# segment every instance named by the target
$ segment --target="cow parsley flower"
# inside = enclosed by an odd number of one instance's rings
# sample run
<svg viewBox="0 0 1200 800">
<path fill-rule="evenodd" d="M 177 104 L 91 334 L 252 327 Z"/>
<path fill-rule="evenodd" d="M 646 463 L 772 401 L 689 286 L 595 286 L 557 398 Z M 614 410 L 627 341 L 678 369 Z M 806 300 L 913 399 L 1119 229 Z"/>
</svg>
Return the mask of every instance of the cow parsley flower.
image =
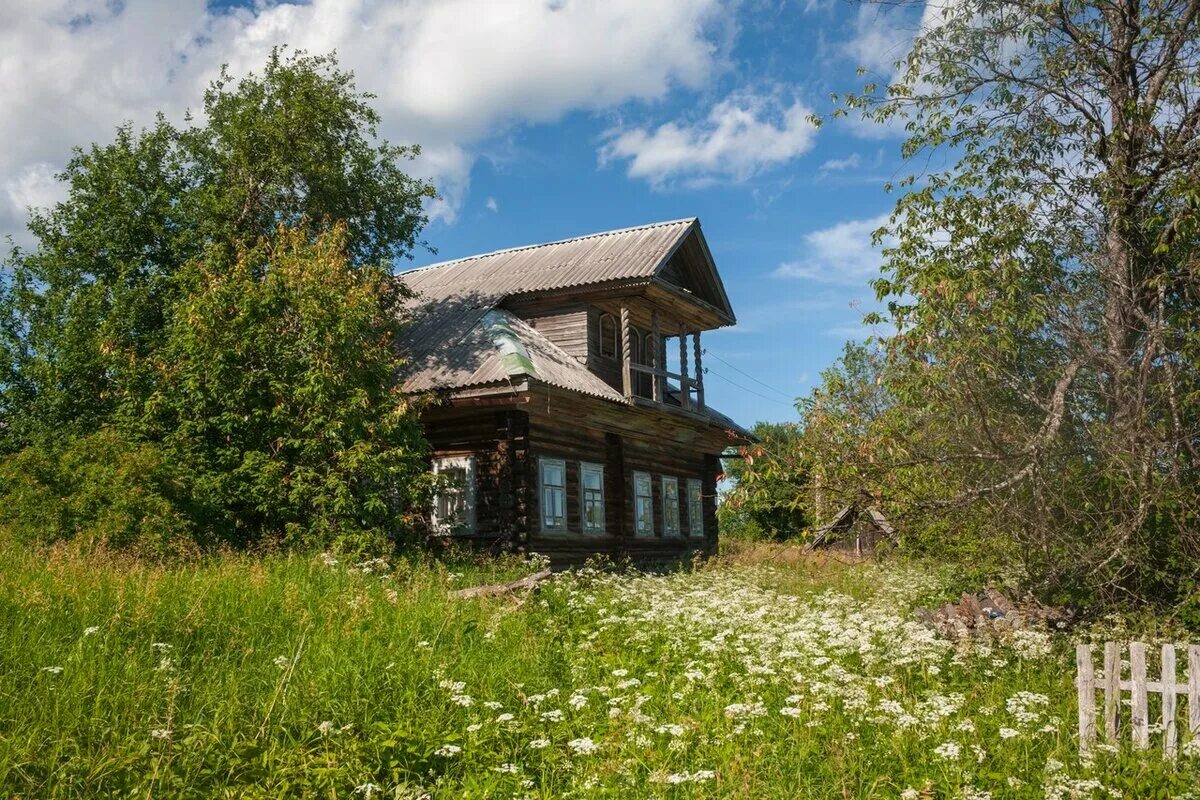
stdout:
<svg viewBox="0 0 1200 800">
<path fill-rule="evenodd" d="M 941 759 L 951 761 L 957 760 L 961 754 L 961 746 L 957 743 L 952 741 L 948 741 L 933 749 L 934 754 Z"/>
<path fill-rule="evenodd" d="M 597 744 L 589 737 L 584 737 L 568 741 L 568 746 L 576 755 L 587 755 L 596 752 L 599 748 Z"/>
</svg>

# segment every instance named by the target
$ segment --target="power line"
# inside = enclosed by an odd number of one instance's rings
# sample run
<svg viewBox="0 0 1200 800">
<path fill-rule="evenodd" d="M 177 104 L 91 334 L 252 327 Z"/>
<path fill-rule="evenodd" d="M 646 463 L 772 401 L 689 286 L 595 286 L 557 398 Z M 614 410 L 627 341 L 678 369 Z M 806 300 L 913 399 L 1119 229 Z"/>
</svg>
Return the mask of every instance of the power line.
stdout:
<svg viewBox="0 0 1200 800">
<path fill-rule="evenodd" d="M 794 408 L 794 404 L 782 401 L 758 392 L 742 385 L 718 372 L 711 370 L 711 368 L 705 367 L 704 374 L 711 374 L 744 391 L 770 402 L 790 406 Z"/>
<path fill-rule="evenodd" d="M 709 355 L 745 377 L 774 392 L 794 403 L 794 397 L 766 383 L 743 371 L 714 353 L 710 353 L 706 347 L 702 352 L 705 355 Z"/>
</svg>

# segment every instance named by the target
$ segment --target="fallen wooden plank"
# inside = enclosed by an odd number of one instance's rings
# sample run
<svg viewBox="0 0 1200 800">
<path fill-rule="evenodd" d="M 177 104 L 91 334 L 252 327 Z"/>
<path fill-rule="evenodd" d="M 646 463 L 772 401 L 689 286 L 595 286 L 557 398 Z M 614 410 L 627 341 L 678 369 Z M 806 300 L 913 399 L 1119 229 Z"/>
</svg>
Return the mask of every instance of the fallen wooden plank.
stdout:
<svg viewBox="0 0 1200 800">
<path fill-rule="evenodd" d="M 459 590 L 452 592 L 451 596 L 459 599 L 481 597 L 499 596 L 514 593 L 518 591 L 535 589 L 552 575 L 552 569 L 545 569 L 510 583 L 486 585 Z"/>
</svg>

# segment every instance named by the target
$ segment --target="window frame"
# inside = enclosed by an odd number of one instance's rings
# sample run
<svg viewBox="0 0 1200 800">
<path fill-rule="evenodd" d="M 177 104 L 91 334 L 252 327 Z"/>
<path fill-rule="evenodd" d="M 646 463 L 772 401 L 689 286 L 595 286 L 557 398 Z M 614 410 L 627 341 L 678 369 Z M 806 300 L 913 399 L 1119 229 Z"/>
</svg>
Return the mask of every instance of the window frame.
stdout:
<svg viewBox="0 0 1200 800">
<path fill-rule="evenodd" d="M 582 533 L 592 535 L 602 535 L 606 533 L 606 507 L 604 494 L 605 486 L 605 472 L 603 463 L 579 461 L 579 493 L 580 527 Z M 588 492 L 598 492 L 598 499 L 600 519 L 598 528 L 589 525 L 587 510 Z M 599 490 L 591 490 L 587 488 L 586 481 L 588 472 L 599 475 Z"/>
<path fill-rule="evenodd" d="M 598 333 L 598 352 L 601 357 L 615 360 L 620 356 L 619 333 L 615 316 L 608 312 L 602 312 L 599 316 L 597 325 Z M 611 336 L 605 337 L 604 326 L 606 319 L 610 322 L 612 330 Z M 605 342 L 611 343 L 612 350 L 611 354 L 605 352 Z"/>
<path fill-rule="evenodd" d="M 679 483 L 677 477 L 660 475 L 662 500 L 663 536 L 682 536 L 681 517 L 679 506 Z M 673 514 L 668 514 L 668 494 L 667 489 L 668 485 L 672 485 L 674 495 Z M 675 524 L 672 528 L 672 517 Z"/>
<path fill-rule="evenodd" d="M 686 482 L 687 490 L 687 500 L 689 535 L 702 537 L 706 535 L 704 527 L 703 492 L 703 484 L 700 479 L 688 478 Z"/>
<path fill-rule="evenodd" d="M 433 458 L 432 470 L 435 477 L 450 469 L 462 469 L 465 474 L 463 490 L 465 519 L 452 523 L 441 518 L 439 511 L 444 494 L 440 491 L 435 492 L 430 512 L 431 526 L 437 535 L 446 536 L 476 533 L 477 524 L 476 507 L 477 484 L 476 461 L 474 455 L 447 455 Z"/>
<path fill-rule="evenodd" d="M 643 471 L 636 471 L 632 473 L 634 508 L 634 533 L 636 537 L 653 537 L 655 533 L 653 492 L 653 479 L 651 473 Z M 644 531 L 641 522 L 641 505 L 640 500 L 644 498 L 648 499 L 647 508 L 649 512 L 648 529 Z M 639 495 L 639 478 L 644 478 L 649 495 Z"/>
<path fill-rule="evenodd" d="M 538 510 L 540 522 L 540 530 L 544 533 L 565 533 L 569 531 L 569 518 L 567 486 L 568 482 L 567 469 L 567 461 L 563 458 L 548 456 L 538 456 L 538 475 L 539 503 Z M 546 488 L 561 488 L 562 504 L 562 520 L 561 527 L 547 526 L 546 503 Z M 555 465 L 561 468 L 562 474 L 562 482 L 561 487 L 547 486 L 545 479 L 545 470 L 548 465 Z"/>
</svg>

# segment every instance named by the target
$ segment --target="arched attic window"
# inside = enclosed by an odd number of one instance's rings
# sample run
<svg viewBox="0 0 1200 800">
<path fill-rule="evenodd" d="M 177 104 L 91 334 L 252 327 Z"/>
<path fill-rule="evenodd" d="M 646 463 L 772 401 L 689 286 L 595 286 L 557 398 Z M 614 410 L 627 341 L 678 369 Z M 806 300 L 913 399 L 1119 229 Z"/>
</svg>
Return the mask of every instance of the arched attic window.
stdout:
<svg viewBox="0 0 1200 800">
<path fill-rule="evenodd" d="M 615 319 L 612 314 L 602 313 L 599 318 L 598 327 L 599 351 L 601 356 L 609 358 L 616 358 L 618 350 L 617 341 L 617 328 Z"/>
</svg>

